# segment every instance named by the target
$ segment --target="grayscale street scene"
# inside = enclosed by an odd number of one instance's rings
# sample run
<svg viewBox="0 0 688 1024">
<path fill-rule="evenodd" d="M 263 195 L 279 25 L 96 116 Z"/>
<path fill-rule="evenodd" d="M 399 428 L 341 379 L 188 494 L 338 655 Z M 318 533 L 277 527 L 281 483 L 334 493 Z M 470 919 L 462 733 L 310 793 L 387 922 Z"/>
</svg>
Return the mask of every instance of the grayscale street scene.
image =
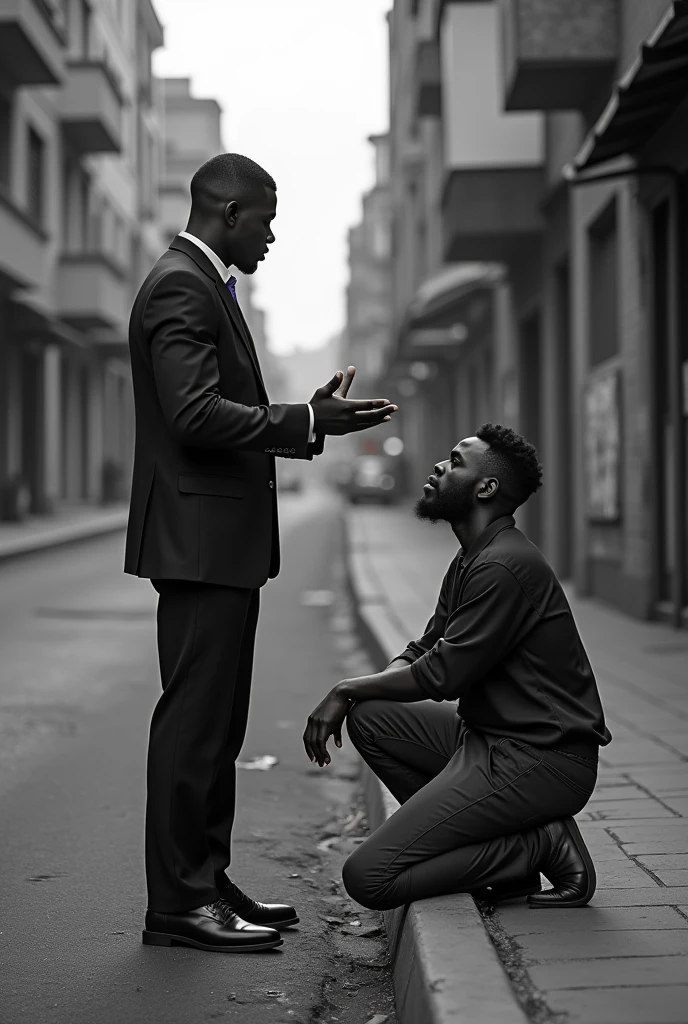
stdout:
<svg viewBox="0 0 688 1024">
<path fill-rule="evenodd" d="M 66 0 L 0 0 L 0 1024 L 688 1024 L 688 0 Z"/>
</svg>

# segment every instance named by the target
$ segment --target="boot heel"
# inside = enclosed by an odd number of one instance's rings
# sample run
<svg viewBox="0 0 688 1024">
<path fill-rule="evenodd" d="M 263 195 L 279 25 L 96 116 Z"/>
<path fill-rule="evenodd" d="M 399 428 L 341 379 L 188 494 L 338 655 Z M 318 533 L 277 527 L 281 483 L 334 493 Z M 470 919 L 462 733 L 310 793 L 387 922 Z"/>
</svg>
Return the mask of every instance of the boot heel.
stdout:
<svg viewBox="0 0 688 1024">
<path fill-rule="evenodd" d="M 172 937 L 163 933 L 160 933 L 144 930 L 142 934 L 142 943 L 145 944 L 157 946 L 171 947 L 173 943 Z"/>
</svg>

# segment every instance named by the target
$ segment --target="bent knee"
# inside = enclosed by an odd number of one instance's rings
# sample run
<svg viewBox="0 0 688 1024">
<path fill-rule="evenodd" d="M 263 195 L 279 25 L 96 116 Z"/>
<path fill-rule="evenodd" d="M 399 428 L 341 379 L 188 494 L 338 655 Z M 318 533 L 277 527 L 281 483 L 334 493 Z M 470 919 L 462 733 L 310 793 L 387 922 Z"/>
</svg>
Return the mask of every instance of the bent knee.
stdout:
<svg viewBox="0 0 688 1024">
<path fill-rule="evenodd" d="M 387 706 L 388 702 L 383 700 L 375 699 L 354 703 L 347 714 L 347 730 L 352 741 L 356 746 L 358 741 L 364 738 L 372 739 L 375 734 L 374 724 L 379 718 L 380 710 Z"/>
<path fill-rule="evenodd" d="M 371 863 L 365 854 L 364 848 L 364 843 L 348 857 L 342 868 L 342 877 L 344 886 L 349 896 L 362 906 L 368 909 L 381 911 L 391 909 L 401 904 L 394 899 L 394 879 L 388 879 Z"/>
</svg>

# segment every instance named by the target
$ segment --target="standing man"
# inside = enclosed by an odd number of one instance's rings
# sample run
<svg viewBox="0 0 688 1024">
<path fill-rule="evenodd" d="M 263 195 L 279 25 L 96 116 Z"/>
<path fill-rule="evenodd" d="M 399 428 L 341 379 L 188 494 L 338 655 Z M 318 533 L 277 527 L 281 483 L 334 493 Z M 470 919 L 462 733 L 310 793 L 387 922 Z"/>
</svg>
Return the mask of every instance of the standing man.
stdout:
<svg viewBox="0 0 688 1024">
<path fill-rule="evenodd" d="M 355 370 L 337 375 L 305 404 L 270 405 L 253 342 L 238 304 L 230 265 L 252 275 L 275 240 L 271 225 L 276 213 L 276 186 L 272 178 L 252 160 L 235 154 L 222 154 L 206 162 L 191 179 L 191 219 L 144 281 L 132 309 L 129 337 L 136 412 L 136 447 L 124 571 L 150 580 L 158 593 L 158 649 L 163 692 L 152 716 L 147 769 L 146 868 L 149 900 L 143 942 L 158 945 L 180 944 L 226 952 L 258 951 L 282 944 L 278 930 L 299 922 L 292 906 L 254 902 L 227 877 L 235 802 L 235 764 L 246 730 L 260 586 L 278 574 L 280 562 L 274 456 L 309 459 L 322 452 L 325 434 L 341 435 L 380 424 L 397 410 L 384 399 L 354 401 L 345 398 Z"/>
<path fill-rule="evenodd" d="M 443 581 L 438 603 L 422 637 L 412 642 L 382 673 L 340 682 L 310 716 L 304 737 L 308 757 L 322 766 L 331 761 L 325 744 L 331 734 L 341 747 L 341 729 L 346 715 L 350 738 L 366 762 L 400 802 L 402 806 L 351 855 L 342 869 L 348 894 L 366 907 L 385 910 L 427 897 L 470 891 L 494 901 L 526 895 L 532 908 L 583 907 L 596 891 L 593 862 L 572 816 L 584 807 L 595 786 L 599 747 L 610 742 L 594 675 L 562 588 L 540 551 L 516 528 L 513 513 L 540 487 L 541 471 L 535 448 L 509 428 L 485 423 L 474 436 L 461 441 L 430 476 L 415 510 L 421 519 L 449 523 L 460 545 Z M 541 893 L 540 872 L 553 884 Z"/>
</svg>

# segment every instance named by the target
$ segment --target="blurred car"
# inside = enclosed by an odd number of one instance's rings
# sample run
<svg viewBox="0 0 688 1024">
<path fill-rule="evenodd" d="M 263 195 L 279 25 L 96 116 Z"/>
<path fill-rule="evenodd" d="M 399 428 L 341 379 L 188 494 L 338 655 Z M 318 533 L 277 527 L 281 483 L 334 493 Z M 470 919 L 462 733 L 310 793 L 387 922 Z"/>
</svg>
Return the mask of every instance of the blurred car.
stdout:
<svg viewBox="0 0 688 1024">
<path fill-rule="evenodd" d="M 344 486 L 344 490 L 352 504 L 362 501 L 390 504 L 396 500 L 400 489 L 398 475 L 396 470 L 397 460 L 380 455 L 360 455 L 355 457 L 351 465 L 351 472 L 348 480 Z"/>
</svg>

